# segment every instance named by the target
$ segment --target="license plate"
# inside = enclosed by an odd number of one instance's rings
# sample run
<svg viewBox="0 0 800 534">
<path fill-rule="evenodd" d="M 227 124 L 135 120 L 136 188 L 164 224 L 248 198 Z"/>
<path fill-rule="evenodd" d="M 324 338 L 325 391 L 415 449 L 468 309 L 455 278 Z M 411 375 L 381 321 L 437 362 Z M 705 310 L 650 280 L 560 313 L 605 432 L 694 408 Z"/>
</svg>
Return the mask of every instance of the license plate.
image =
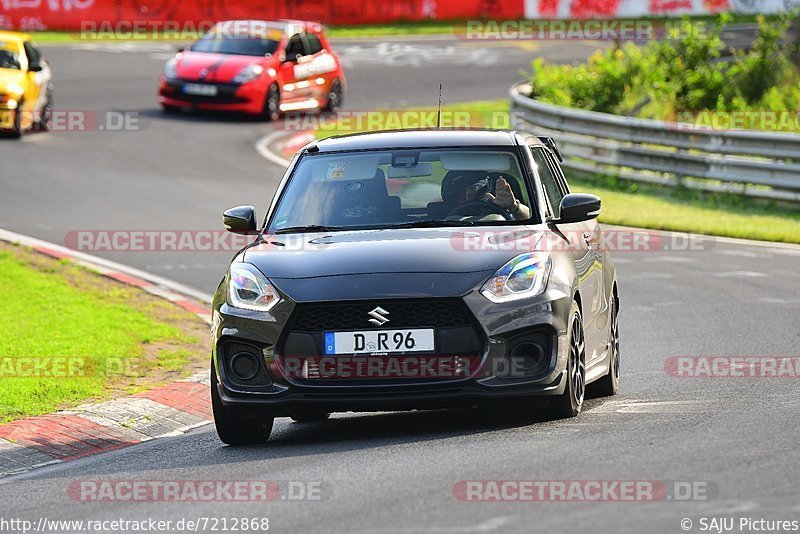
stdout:
<svg viewBox="0 0 800 534">
<path fill-rule="evenodd" d="M 192 84 L 185 84 L 183 87 L 183 92 L 187 94 L 205 96 L 216 96 L 218 92 L 218 88 L 214 85 Z"/>
<path fill-rule="evenodd" d="M 376 330 L 341 332 L 324 332 L 325 355 L 350 354 L 393 353 L 424 352 L 433 352 L 435 348 L 434 343 L 434 329 L 407 329 L 403 330 Z"/>
</svg>

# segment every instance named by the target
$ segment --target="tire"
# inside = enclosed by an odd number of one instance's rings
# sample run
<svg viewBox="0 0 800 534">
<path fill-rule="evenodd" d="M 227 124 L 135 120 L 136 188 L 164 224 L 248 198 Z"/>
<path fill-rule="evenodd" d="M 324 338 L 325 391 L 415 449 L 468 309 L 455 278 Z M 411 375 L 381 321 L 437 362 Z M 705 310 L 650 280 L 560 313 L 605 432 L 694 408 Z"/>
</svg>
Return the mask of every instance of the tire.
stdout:
<svg viewBox="0 0 800 534">
<path fill-rule="evenodd" d="M 609 347 L 610 352 L 609 370 L 607 374 L 591 385 L 592 393 L 598 396 L 612 396 L 618 394 L 620 389 L 620 380 L 619 376 L 620 366 L 619 343 L 618 320 L 618 308 L 616 296 L 613 296 L 612 301 Z"/>
<path fill-rule="evenodd" d="M 277 84 L 273 84 L 269 86 L 265 99 L 263 108 L 261 114 L 264 120 L 273 121 L 280 119 L 280 91 Z"/>
<path fill-rule="evenodd" d="M 34 129 L 37 131 L 44 132 L 49 130 L 49 125 L 52 117 L 53 111 L 52 99 L 49 96 L 48 99 L 41 111 L 41 113 L 35 125 Z"/>
<path fill-rule="evenodd" d="M 332 83 L 326 104 L 322 111 L 328 113 L 334 113 L 341 109 L 343 97 L 341 81 L 337 79 L 332 82 Z"/>
<path fill-rule="evenodd" d="M 573 301 L 570 314 L 568 344 L 567 381 L 563 394 L 555 398 L 551 405 L 552 415 L 556 418 L 568 418 L 577 416 L 580 412 L 583 404 L 586 389 L 585 356 L 585 340 L 581 314 L 577 302 Z"/>
<path fill-rule="evenodd" d="M 12 129 L 8 131 L 8 136 L 12 138 L 19 139 L 24 135 L 25 131 L 22 124 L 22 118 L 23 114 L 22 109 L 23 102 L 20 101 L 14 115 L 14 123 Z"/>
<path fill-rule="evenodd" d="M 326 413 L 313 413 L 297 414 L 291 417 L 292 420 L 298 423 L 319 422 L 329 419 L 331 413 Z"/>
<path fill-rule="evenodd" d="M 212 362 L 211 373 L 211 392 L 212 408 L 217 434 L 222 442 L 229 445 L 245 445 L 265 443 L 270 436 L 274 421 L 274 417 L 250 418 L 242 417 L 236 408 L 223 405 L 219 395 L 216 375 Z"/>
</svg>

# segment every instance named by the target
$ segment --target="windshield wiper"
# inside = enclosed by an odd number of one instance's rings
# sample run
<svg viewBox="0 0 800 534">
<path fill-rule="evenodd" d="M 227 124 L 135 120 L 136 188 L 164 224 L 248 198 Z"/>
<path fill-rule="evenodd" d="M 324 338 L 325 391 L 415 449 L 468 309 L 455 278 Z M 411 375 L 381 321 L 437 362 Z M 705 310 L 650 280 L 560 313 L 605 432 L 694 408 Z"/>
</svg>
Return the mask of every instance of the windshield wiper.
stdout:
<svg viewBox="0 0 800 534">
<path fill-rule="evenodd" d="M 344 230 L 347 228 L 336 226 L 314 225 L 305 225 L 303 226 L 298 226 L 282 228 L 275 231 L 274 234 L 303 233 L 322 232 Z"/>
<path fill-rule="evenodd" d="M 452 226 L 475 226 L 476 222 L 474 221 L 457 221 L 435 220 L 422 220 L 418 221 L 414 221 L 403 223 L 388 225 L 381 227 L 381 229 L 417 228 L 447 227 Z"/>
</svg>

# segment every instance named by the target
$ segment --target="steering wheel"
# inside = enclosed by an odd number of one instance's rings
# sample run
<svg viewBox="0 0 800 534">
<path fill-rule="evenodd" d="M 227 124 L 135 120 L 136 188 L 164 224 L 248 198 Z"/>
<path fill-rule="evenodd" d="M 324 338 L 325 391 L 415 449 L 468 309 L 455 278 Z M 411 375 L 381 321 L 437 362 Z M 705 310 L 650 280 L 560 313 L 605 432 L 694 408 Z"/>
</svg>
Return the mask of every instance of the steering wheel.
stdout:
<svg viewBox="0 0 800 534">
<path fill-rule="evenodd" d="M 509 210 L 492 202 L 480 200 L 473 200 L 455 207 L 447 214 L 447 218 L 456 214 L 468 215 L 481 209 L 501 216 L 508 221 L 513 221 L 514 217 Z"/>
</svg>

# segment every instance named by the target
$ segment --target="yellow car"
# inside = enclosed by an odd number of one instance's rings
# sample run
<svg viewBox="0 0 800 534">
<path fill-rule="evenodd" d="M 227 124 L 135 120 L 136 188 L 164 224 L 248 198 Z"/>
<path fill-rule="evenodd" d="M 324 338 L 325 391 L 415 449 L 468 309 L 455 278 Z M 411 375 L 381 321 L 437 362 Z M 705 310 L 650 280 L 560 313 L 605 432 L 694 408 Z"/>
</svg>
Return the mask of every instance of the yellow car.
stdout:
<svg viewBox="0 0 800 534">
<path fill-rule="evenodd" d="M 29 35 L 14 32 L 0 31 L 0 131 L 7 132 L 16 137 L 21 136 L 26 130 L 33 129 L 43 130 L 47 128 L 52 109 L 52 97 L 53 89 L 51 69 Z"/>
</svg>

